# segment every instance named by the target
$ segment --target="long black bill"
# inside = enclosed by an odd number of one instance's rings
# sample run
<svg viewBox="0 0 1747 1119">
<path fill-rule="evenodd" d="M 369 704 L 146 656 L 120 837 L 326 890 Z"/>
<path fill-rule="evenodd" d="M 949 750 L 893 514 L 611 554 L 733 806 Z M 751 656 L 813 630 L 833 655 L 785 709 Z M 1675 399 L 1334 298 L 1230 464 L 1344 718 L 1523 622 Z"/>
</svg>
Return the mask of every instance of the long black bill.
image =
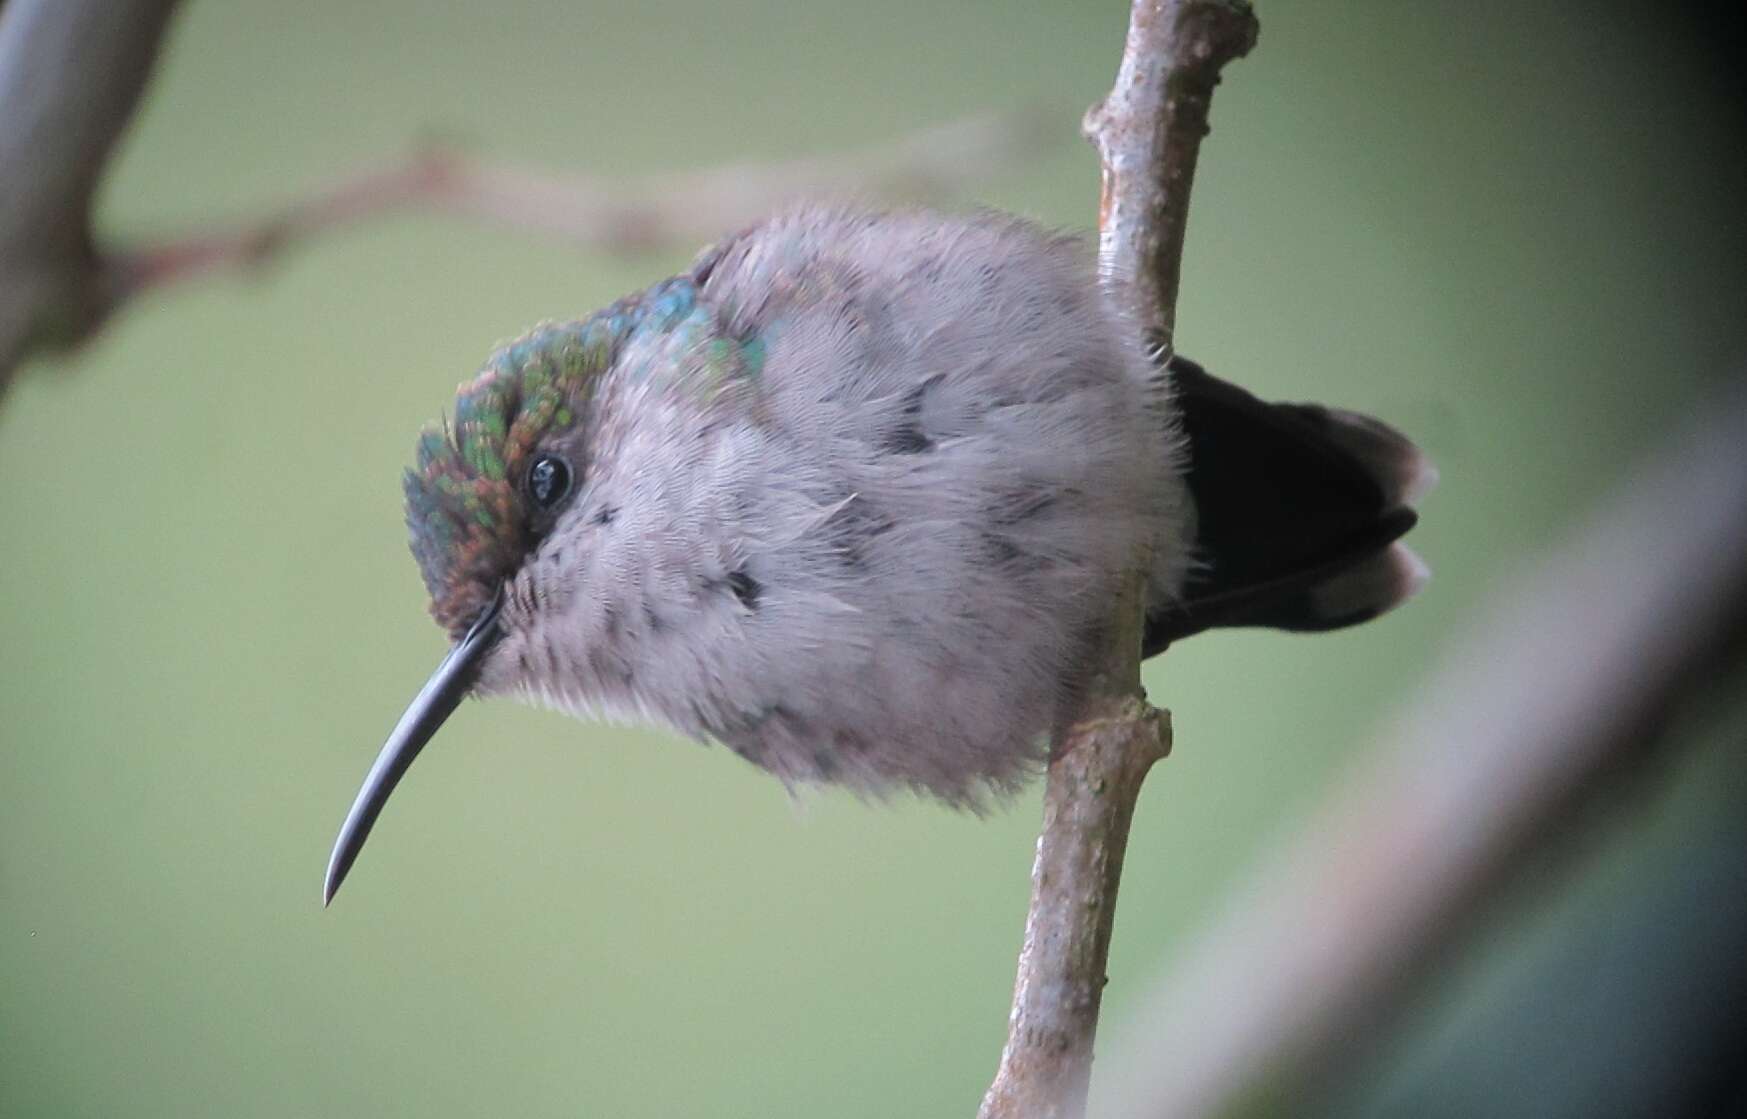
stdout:
<svg viewBox="0 0 1747 1119">
<path fill-rule="evenodd" d="M 439 665 L 393 729 L 366 778 L 340 830 L 328 864 L 324 887 L 324 907 L 330 903 L 354 862 L 391 793 L 425 745 L 460 703 L 476 681 L 481 661 L 500 636 L 498 621 L 501 597 L 491 603 Z"/>
</svg>

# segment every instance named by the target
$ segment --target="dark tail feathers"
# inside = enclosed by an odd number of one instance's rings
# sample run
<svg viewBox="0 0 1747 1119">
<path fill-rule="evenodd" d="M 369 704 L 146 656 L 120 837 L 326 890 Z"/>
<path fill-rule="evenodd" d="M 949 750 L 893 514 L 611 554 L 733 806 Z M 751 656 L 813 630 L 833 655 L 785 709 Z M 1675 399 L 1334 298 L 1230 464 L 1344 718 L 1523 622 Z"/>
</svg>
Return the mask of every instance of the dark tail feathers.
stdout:
<svg viewBox="0 0 1747 1119">
<path fill-rule="evenodd" d="M 1437 480 L 1434 467 L 1410 441 L 1383 423 L 1363 415 L 1314 404 L 1268 404 L 1179 356 L 1170 361 L 1176 404 L 1189 445 L 1188 483 L 1197 511 L 1196 548 L 1198 563 L 1179 602 L 1148 617 L 1144 650 L 1149 657 L 1177 639 L 1213 627 L 1260 626 L 1299 631 L 1333 630 L 1368 620 L 1403 602 L 1422 586 L 1429 571 L 1398 539 L 1417 522 L 1411 504 Z"/>
</svg>

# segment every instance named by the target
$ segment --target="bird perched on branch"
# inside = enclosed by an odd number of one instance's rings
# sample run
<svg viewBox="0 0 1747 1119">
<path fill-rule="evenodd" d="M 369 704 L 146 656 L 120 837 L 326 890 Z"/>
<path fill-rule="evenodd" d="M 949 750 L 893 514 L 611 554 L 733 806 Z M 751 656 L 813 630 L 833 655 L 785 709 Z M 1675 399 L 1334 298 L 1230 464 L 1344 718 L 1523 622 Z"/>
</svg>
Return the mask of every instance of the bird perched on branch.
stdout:
<svg viewBox="0 0 1747 1119">
<path fill-rule="evenodd" d="M 1376 419 L 1318 406 L 1264 403 L 1181 358 L 1156 363 L 1083 246 L 1014 218 L 810 206 L 775 217 L 705 251 L 689 270 L 580 321 L 545 324 L 495 353 L 458 395 L 451 423 L 425 429 L 404 485 L 411 546 L 452 649 L 392 732 L 344 824 L 326 874 L 330 901 L 397 780 L 462 697 L 510 693 L 576 713 L 643 720 L 722 744 L 789 783 L 838 782 L 864 790 L 913 789 L 961 805 L 1012 790 L 1037 768 L 1053 725 L 1070 716 L 1122 582 L 1137 569 L 1146 577 L 1145 655 L 1206 627 L 1248 625 L 1318 631 L 1364 622 L 1415 592 L 1426 570 L 1397 539 L 1416 522 L 1410 504 L 1433 474 L 1415 446 Z"/>
</svg>

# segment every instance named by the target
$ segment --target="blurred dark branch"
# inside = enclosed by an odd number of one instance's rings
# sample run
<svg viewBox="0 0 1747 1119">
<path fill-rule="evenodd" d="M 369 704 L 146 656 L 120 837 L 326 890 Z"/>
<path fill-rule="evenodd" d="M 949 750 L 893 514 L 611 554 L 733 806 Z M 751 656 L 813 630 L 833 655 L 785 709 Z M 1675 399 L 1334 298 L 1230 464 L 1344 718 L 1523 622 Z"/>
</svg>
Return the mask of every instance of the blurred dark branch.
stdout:
<svg viewBox="0 0 1747 1119">
<path fill-rule="evenodd" d="M 1146 557 L 1138 557 L 1113 611 L 1104 652 L 1076 718 L 1055 735 L 1044 798 L 1044 821 L 1032 875 L 1032 896 L 1018 968 L 1008 1036 L 998 1071 L 980 1109 L 980 1119 L 1047 1119 L 1084 1113 L 1122 865 L 1136 801 L 1149 768 L 1171 748 L 1168 718 L 1144 702 L 1139 673 Z M 1119 296 L 1130 303 L 1152 342 L 1169 342 L 1191 182 L 1213 90 L 1223 66 L 1252 49 L 1259 27 L 1243 0 L 1135 0 L 1122 61 L 1112 94 L 1087 114 L 1084 129 L 1101 155 L 1103 180 L 1100 214 L 1101 256 Z"/>
<path fill-rule="evenodd" d="M 17 364 L 33 350 L 68 346 L 95 330 L 115 302 L 106 263 L 93 245 L 90 223 L 91 205 L 100 176 L 143 91 L 175 0 L 9 0 L 0 11 L 0 181 L 6 184 L 0 198 L 0 391 Z"/>
<path fill-rule="evenodd" d="M 144 87 L 175 0 L 13 0 L 0 11 L 0 103 L 7 107 L 0 119 L 0 166 L 6 167 L 8 188 L 0 219 L 9 247 L 43 242 L 57 247 L 86 239 L 85 221 L 103 168 Z"/>
<path fill-rule="evenodd" d="M 141 95 L 174 0 L 11 0 L 0 12 L 0 176 L 9 185 L 0 199 L 0 391 L 20 363 L 37 353 L 68 349 L 91 338 L 118 308 L 142 295 L 214 273 L 256 268 L 308 238 L 389 213 L 419 208 L 556 237 L 582 247 L 618 252 L 708 242 L 795 199 L 851 195 L 888 201 L 940 199 L 1034 158 L 1054 140 L 1041 112 L 975 116 L 858 152 L 763 163 L 744 163 L 625 182 L 492 164 L 449 148 L 429 147 L 315 190 L 278 211 L 228 229 L 200 230 L 154 244 L 100 245 L 91 236 L 91 203 L 100 176 Z"/>
<path fill-rule="evenodd" d="M 1747 638 L 1747 388 L 1739 382 L 1634 477 L 1583 530 L 1518 580 L 1420 692 L 1419 699 L 1381 740 L 1385 745 L 1334 792 L 1306 829 L 1285 841 L 1229 911 L 1173 968 L 1131 1027 L 1106 1114 L 1115 1119 L 1223 1114 L 1264 1084 L 1286 1093 L 1344 1054 L 1343 1046 L 1396 1005 L 1484 898 L 1572 825 L 1571 807 L 1647 749 L 1657 723 L 1693 684 L 1709 677 Z"/>
</svg>

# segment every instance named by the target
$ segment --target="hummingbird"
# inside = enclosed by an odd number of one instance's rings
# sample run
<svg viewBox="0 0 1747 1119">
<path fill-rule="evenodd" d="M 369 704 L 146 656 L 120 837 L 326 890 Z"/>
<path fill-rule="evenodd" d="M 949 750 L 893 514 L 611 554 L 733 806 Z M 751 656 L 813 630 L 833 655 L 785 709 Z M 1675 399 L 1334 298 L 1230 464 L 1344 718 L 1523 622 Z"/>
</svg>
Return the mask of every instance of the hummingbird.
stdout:
<svg viewBox="0 0 1747 1119">
<path fill-rule="evenodd" d="M 1417 522 L 1413 506 L 1436 473 L 1412 442 L 1375 418 L 1314 404 L 1265 402 L 1181 357 L 1150 351 L 1121 293 L 1082 241 L 1012 216 L 808 204 L 780 213 L 703 251 L 688 269 L 581 320 L 545 323 L 496 351 L 456 395 L 452 420 L 425 427 L 403 483 L 411 548 L 449 651 L 390 733 L 343 824 L 325 874 L 324 905 L 332 900 L 397 782 L 462 698 L 508 694 L 587 718 L 630 720 L 722 745 L 791 786 L 831 782 L 872 794 L 912 791 L 971 809 L 1013 792 L 1042 767 L 1050 730 L 1071 716 L 1121 584 L 1138 570 L 1146 577 L 1144 656 L 1212 626 L 1323 632 L 1372 619 L 1416 593 L 1428 569 L 1399 539 Z"/>
</svg>

